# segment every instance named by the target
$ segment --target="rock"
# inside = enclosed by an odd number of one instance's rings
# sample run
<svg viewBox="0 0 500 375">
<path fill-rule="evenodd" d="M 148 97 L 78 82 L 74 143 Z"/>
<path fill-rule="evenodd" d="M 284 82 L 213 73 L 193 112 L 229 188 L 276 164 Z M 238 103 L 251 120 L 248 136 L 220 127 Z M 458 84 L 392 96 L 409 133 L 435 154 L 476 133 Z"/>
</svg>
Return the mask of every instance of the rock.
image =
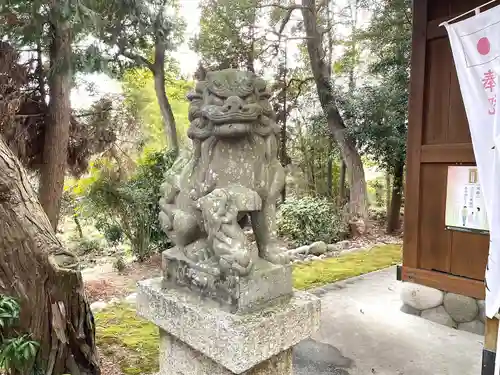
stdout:
<svg viewBox="0 0 500 375">
<path fill-rule="evenodd" d="M 478 316 L 479 320 L 483 323 L 485 323 L 486 318 L 485 313 L 485 301 L 483 300 L 478 300 L 477 302 L 479 310 Z"/>
<path fill-rule="evenodd" d="M 125 302 L 131 304 L 135 304 L 136 302 L 137 297 L 137 293 L 133 293 L 131 294 L 125 298 Z"/>
<path fill-rule="evenodd" d="M 483 336 L 485 332 L 485 324 L 479 320 L 475 320 L 471 322 L 461 323 L 458 325 L 458 329 L 461 330 L 477 334 Z"/>
<path fill-rule="evenodd" d="M 456 328 L 456 324 L 451 317 L 446 311 L 443 306 L 439 306 L 434 308 L 428 309 L 421 312 L 421 317 L 434 322 L 440 324 L 453 328 Z"/>
<path fill-rule="evenodd" d="M 108 304 L 106 302 L 102 301 L 96 301 L 98 302 L 94 302 L 90 305 L 90 309 L 93 311 L 91 312 L 97 312 L 106 308 Z"/>
<path fill-rule="evenodd" d="M 403 284 L 403 287 L 401 293 L 401 298 L 404 304 L 408 305 L 415 309 L 420 310 L 425 310 L 437 307 L 443 303 L 444 293 L 437 289 L 432 288 L 417 284 L 407 282 Z"/>
<path fill-rule="evenodd" d="M 401 308 L 400 309 L 401 312 L 412 315 L 419 316 L 420 316 L 421 312 L 420 310 L 413 308 L 413 307 L 406 304 L 403 304 Z"/>
<path fill-rule="evenodd" d="M 330 252 L 337 252 L 339 250 L 339 246 L 336 244 L 328 244 L 327 247 L 327 251 Z"/>
<path fill-rule="evenodd" d="M 327 250 L 327 246 L 325 242 L 321 241 L 317 241 L 319 242 L 315 242 L 312 244 L 310 246 L 309 252 L 312 254 L 316 255 L 320 255 L 324 254 Z"/>
<path fill-rule="evenodd" d="M 464 323 L 473 321 L 478 315 L 479 309 L 478 305 L 475 299 L 470 297 L 460 295 L 452 293 L 447 293 L 444 298 L 444 306 L 449 315 L 458 323 Z"/>
<path fill-rule="evenodd" d="M 292 255 L 305 254 L 309 254 L 310 250 L 310 246 L 305 245 L 307 246 L 302 246 L 295 249 L 288 250 L 287 252 L 288 254 L 294 256 Z"/>
<path fill-rule="evenodd" d="M 335 244 L 336 245 L 338 250 L 348 249 L 350 247 L 351 243 L 349 240 L 343 240 L 345 241 L 341 241 Z"/>
</svg>

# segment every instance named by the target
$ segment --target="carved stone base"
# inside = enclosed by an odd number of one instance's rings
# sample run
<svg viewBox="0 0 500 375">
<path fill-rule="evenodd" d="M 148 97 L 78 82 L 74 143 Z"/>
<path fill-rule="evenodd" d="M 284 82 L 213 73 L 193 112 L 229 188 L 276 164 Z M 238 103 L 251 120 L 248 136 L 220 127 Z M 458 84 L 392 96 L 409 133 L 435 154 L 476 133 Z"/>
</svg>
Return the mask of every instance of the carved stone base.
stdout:
<svg viewBox="0 0 500 375">
<path fill-rule="evenodd" d="M 243 314 L 233 314 L 222 308 L 218 302 L 200 296 L 187 288 L 175 287 L 168 289 L 162 288 L 162 278 L 140 281 L 137 302 L 137 310 L 139 315 L 151 321 L 159 327 L 162 334 L 161 360 L 160 365 L 162 375 L 227 375 L 231 374 L 260 375 L 268 374 L 281 375 L 291 374 L 290 357 L 290 349 L 318 329 L 320 320 L 320 304 L 319 299 L 310 294 L 296 291 L 288 301 L 271 304 L 256 311 Z"/>
<path fill-rule="evenodd" d="M 197 351 L 168 333 L 160 329 L 160 362 L 161 370 L 159 375 L 233 375 L 235 373 L 225 368 L 208 357 Z M 292 350 L 291 348 L 276 355 L 242 374 L 247 375 L 292 375 Z"/>
<path fill-rule="evenodd" d="M 193 263 L 177 247 L 166 251 L 162 253 L 163 285 L 166 289 L 179 285 L 190 289 L 194 292 L 219 302 L 221 307 L 232 313 L 243 313 L 253 311 L 262 307 L 269 303 L 282 302 L 289 300 L 293 293 L 291 265 L 274 265 L 260 258 L 256 258 L 253 273 L 247 277 L 234 276 L 223 278 L 218 272 L 218 268 L 207 263 L 203 269 Z"/>
</svg>

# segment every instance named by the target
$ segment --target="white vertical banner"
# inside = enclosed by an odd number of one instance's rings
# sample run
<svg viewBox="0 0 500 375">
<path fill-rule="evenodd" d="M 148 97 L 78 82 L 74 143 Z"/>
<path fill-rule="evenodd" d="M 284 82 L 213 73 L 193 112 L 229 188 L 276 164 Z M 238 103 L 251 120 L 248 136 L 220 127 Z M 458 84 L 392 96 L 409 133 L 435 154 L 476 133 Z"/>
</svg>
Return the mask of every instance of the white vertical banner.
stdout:
<svg viewBox="0 0 500 375">
<path fill-rule="evenodd" d="M 463 100 L 468 120 L 479 177 L 483 194 L 490 232 L 490 244 L 488 262 L 485 275 L 486 285 L 486 315 L 491 319 L 498 313 L 500 306 L 500 137 L 500 109 L 496 105 L 497 97 L 500 93 L 498 89 L 500 82 L 500 5 L 488 10 L 462 21 L 451 24 L 445 24 L 449 37 Z"/>
</svg>

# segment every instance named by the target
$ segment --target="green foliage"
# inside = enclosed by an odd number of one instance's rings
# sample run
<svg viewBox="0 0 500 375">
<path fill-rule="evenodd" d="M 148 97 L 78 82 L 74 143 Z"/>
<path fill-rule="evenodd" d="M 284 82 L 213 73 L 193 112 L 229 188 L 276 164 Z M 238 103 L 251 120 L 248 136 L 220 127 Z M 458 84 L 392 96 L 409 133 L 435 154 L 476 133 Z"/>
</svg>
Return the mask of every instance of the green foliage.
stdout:
<svg viewBox="0 0 500 375">
<path fill-rule="evenodd" d="M 409 0 L 397 0 L 388 2 L 380 2 L 374 10 L 372 21 L 368 29 L 359 35 L 372 53 L 373 61 L 369 66 L 369 72 L 376 80 L 359 88 L 346 105 L 346 120 L 361 146 L 363 151 L 367 154 L 383 168 L 391 173 L 404 164 L 406 148 L 406 139 L 408 108 L 407 109 L 409 80 L 411 45 L 411 5 Z"/>
<path fill-rule="evenodd" d="M 127 105 L 131 107 L 141 121 L 145 148 L 149 150 L 159 150 L 167 147 L 167 138 L 164 129 L 163 121 L 159 106 L 156 97 L 153 79 L 153 75 L 148 69 L 140 68 L 135 68 L 125 72 L 122 78 L 123 86 Z M 189 126 L 188 111 L 189 103 L 185 96 L 193 88 L 193 82 L 177 78 L 178 73 L 177 68 L 173 65 L 167 66 L 166 79 L 166 90 L 172 110 L 175 115 L 178 139 L 180 144 L 187 143 L 186 133 Z"/>
<path fill-rule="evenodd" d="M 115 260 L 113 264 L 113 268 L 119 273 L 123 272 L 126 268 L 126 264 L 123 258 L 124 257 L 118 256 Z"/>
<path fill-rule="evenodd" d="M 370 203 L 374 204 L 378 207 L 385 207 L 387 192 L 384 180 L 383 178 L 377 178 L 368 182 L 367 185 L 370 201 Z"/>
<path fill-rule="evenodd" d="M 110 245 L 115 246 L 123 240 L 123 236 L 124 236 L 122 228 L 119 225 L 115 224 L 110 224 L 104 228 L 104 236 L 107 241 Z"/>
<path fill-rule="evenodd" d="M 92 45 L 87 42 L 81 43 L 104 19 L 105 15 L 97 13 L 95 5 L 99 2 L 95 0 L 61 0 L 49 4 L 42 0 L 4 0 L 0 9 L 0 34 L 17 48 L 22 49 L 31 49 L 38 45 L 45 58 L 50 56 L 50 49 L 53 39 L 53 33 L 51 28 L 46 26 L 52 24 L 60 26 L 64 25 L 71 29 L 71 43 L 73 44 L 71 60 L 73 72 L 81 72 L 100 71 L 106 64 L 107 59 Z M 63 69 L 70 68 L 54 61 L 51 70 L 47 71 L 47 75 L 59 73 Z"/>
<path fill-rule="evenodd" d="M 307 289 L 320 286 L 386 268 L 401 263 L 402 250 L 400 245 L 382 245 L 367 250 L 351 253 L 334 258 L 297 265 L 293 268 L 294 287 L 298 289 Z"/>
<path fill-rule="evenodd" d="M 95 239 L 88 239 L 82 238 L 77 245 L 76 249 L 79 255 L 87 255 L 87 254 L 100 252 L 102 249 L 101 242 Z"/>
<path fill-rule="evenodd" d="M 29 335 L 18 335 L 13 328 L 19 319 L 20 307 L 17 301 L 13 298 L 6 296 L 0 295 L 0 373 L 5 373 L 8 375 L 22 373 L 30 373 L 29 368 L 32 367 L 36 358 L 39 346 L 37 342 L 31 340 Z M 16 334 L 16 337 L 6 337 L 7 332 Z"/>
<path fill-rule="evenodd" d="M 135 171 L 130 177 L 124 178 L 111 167 L 105 167 L 100 171 L 98 176 L 88 188 L 82 203 L 87 216 L 95 219 L 97 229 L 101 231 L 110 239 L 115 239 L 119 230 L 131 244 L 133 253 L 141 260 L 147 258 L 154 250 L 164 248 L 169 245 L 169 241 L 160 227 L 158 218 L 159 212 L 158 202 L 160 197 L 160 187 L 163 182 L 163 176 L 173 163 L 174 159 L 172 152 L 159 151 L 147 154 L 139 163 Z"/>
<path fill-rule="evenodd" d="M 20 307 L 18 303 L 14 298 L 6 296 L 0 295 L 0 327 L 2 331 L 8 327 L 10 327 L 13 323 L 19 319 Z"/>
<path fill-rule="evenodd" d="M 155 62 L 154 51 L 157 46 L 162 45 L 163 52 L 173 50 L 178 45 L 182 43 L 185 23 L 178 15 L 178 2 L 174 0 L 128 0 L 116 1 L 94 0 L 94 9 L 102 15 L 101 21 L 95 29 L 95 35 L 104 45 L 107 50 L 106 55 L 110 57 L 111 66 L 114 72 L 120 74 L 129 69 L 135 67 L 147 68 Z"/>
<path fill-rule="evenodd" d="M 315 241 L 323 241 L 327 243 L 332 243 L 340 240 L 344 238 L 347 232 L 347 228 L 340 211 L 331 202 L 324 198 L 307 196 L 299 199 L 291 198 L 281 205 L 278 214 L 278 230 L 279 234 L 293 241 L 297 245 L 303 245 L 311 243 Z"/>
<path fill-rule="evenodd" d="M 200 27 L 200 34 L 191 42 L 195 51 L 200 54 L 203 64 L 213 70 L 228 68 L 244 68 L 254 69 L 254 61 L 262 49 L 263 45 L 263 38 L 257 35 L 255 29 L 259 16 L 258 5 L 263 1 L 257 0 L 202 0 L 200 6 L 201 10 Z"/>
<path fill-rule="evenodd" d="M 324 116 L 320 115 L 313 115 L 296 124 L 296 126 L 290 130 L 290 139 L 288 143 L 288 151 L 295 165 L 301 170 L 307 186 L 306 193 L 330 198 L 338 195 L 339 191 L 339 183 L 341 159 L 338 147 L 331 139 L 330 132 Z M 332 186 L 329 186 L 329 179 L 330 179 Z M 331 169 L 328 167 L 331 163 Z"/>
<path fill-rule="evenodd" d="M 387 219 L 387 212 L 385 208 L 379 208 L 371 208 L 369 211 L 369 219 L 380 224 L 382 224 L 386 223 Z"/>
</svg>

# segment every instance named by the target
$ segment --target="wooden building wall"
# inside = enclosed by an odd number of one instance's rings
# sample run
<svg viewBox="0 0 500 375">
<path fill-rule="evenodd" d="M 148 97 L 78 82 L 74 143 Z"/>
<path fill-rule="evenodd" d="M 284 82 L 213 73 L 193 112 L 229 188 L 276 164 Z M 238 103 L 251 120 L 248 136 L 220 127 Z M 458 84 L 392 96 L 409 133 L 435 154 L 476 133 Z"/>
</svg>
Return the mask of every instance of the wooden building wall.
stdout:
<svg viewBox="0 0 500 375">
<path fill-rule="evenodd" d="M 444 27 L 439 27 L 440 23 L 484 3 L 484 0 L 414 0 L 414 20 L 408 139 L 407 176 L 406 184 L 404 249 L 402 279 L 478 298 L 484 298 L 484 274 L 488 253 L 489 237 L 484 235 L 445 230 L 445 209 L 448 165 L 475 165 L 470 135 L 448 37 Z"/>
</svg>

